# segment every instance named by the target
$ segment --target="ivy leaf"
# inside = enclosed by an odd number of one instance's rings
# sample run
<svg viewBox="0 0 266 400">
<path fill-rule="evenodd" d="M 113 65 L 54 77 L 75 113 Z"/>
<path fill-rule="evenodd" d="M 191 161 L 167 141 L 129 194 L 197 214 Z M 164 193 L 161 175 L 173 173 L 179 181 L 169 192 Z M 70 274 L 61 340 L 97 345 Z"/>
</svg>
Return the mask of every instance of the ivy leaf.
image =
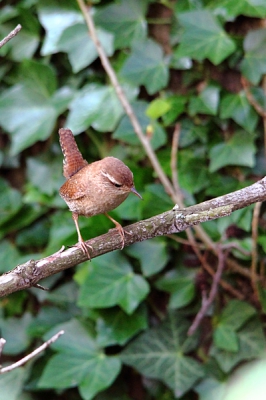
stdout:
<svg viewBox="0 0 266 400">
<path fill-rule="evenodd" d="M 52 357 L 46 365 L 38 384 L 38 388 L 52 388 L 63 389 L 71 387 L 78 386 L 80 392 L 83 398 L 89 400 L 93 398 L 98 393 L 110 385 L 116 377 L 120 371 L 121 361 L 116 357 L 108 357 L 98 348 L 95 341 L 91 335 L 77 320 L 72 320 L 57 327 L 57 331 L 62 329 L 66 332 L 57 342 L 53 347 L 60 352 Z"/>
<path fill-rule="evenodd" d="M 221 350 L 214 346 L 211 348 L 210 355 L 214 357 L 223 371 L 227 373 L 236 365 L 243 360 L 247 360 L 259 357 L 261 356 L 261 349 L 265 347 L 265 339 L 260 322 L 257 318 L 253 318 L 251 321 L 244 325 L 238 333 L 239 350 L 237 353 L 226 350 Z"/>
<path fill-rule="evenodd" d="M 180 397 L 194 385 L 196 381 L 204 375 L 203 370 L 199 363 L 192 358 L 186 355 L 186 352 L 191 351 L 192 347 L 197 345 L 190 342 L 190 346 L 186 343 L 187 339 L 187 330 L 190 324 L 179 316 L 172 314 L 159 326 L 148 330 L 130 343 L 122 353 L 121 358 L 124 363 L 133 367 L 146 377 L 158 379 L 162 381 L 174 391 L 176 396 Z"/>
<path fill-rule="evenodd" d="M 167 139 L 166 134 L 162 126 L 156 121 L 151 121 L 145 114 L 147 106 L 147 103 L 142 101 L 137 101 L 131 104 L 135 114 L 144 132 L 146 132 L 149 128 L 151 132 L 150 137 L 150 142 L 152 146 L 155 150 L 165 144 Z M 139 139 L 137 136 L 127 115 L 124 115 L 113 134 L 113 138 L 121 140 L 129 144 L 135 145 L 140 143 Z"/>
<path fill-rule="evenodd" d="M 178 14 L 176 16 L 182 26 L 184 27 L 184 31 L 181 37 L 181 41 L 179 46 L 175 52 L 175 57 L 189 57 L 201 61 L 205 58 L 208 59 L 216 65 L 220 64 L 222 61 L 235 51 L 236 47 L 235 43 L 231 40 L 227 34 L 222 28 L 215 17 L 214 17 L 210 11 L 206 10 L 199 10 Z"/>
<path fill-rule="evenodd" d="M 28 372 L 26 368 L 22 367 L 20 367 L 10 371 L 10 372 L 3 374 L 0 375 L 0 392 L 4 395 L 6 399 L 11 400 L 17 400 L 18 398 L 22 398 L 22 393 L 25 381 L 27 380 L 28 376 Z M 16 384 L 13 383 L 16 382 Z"/>
<path fill-rule="evenodd" d="M 91 125 L 96 130 L 103 132 L 115 130 L 114 129 L 123 114 L 123 109 L 114 89 L 112 86 L 105 86 L 93 84 L 87 84 L 77 94 L 69 106 L 70 110 L 67 118 L 66 125 L 75 133 L 79 133 L 85 130 Z M 125 92 L 130 94 L 129 98 L 131 99 L 137 94 L 137 90 L 128 90 L 124 87 Z"/>
<path fill-rule="evenodd" d="M 51 67 L 45 65 L 40 62 L 25 60 L 19 70 L 21 82 L 3 92 L 0 97 L 0 125 L 11 135 L 11 155 L 17 154 L 37 141 L 47 139 L 53 130 L 57 117 L 62 109 L 59 111 L 53 104 L 53 96 L 55 92 L 56 84 L 55 74 Z"/>
<path fill-rule="evenodd" d="M 121 77 L 132 84 L 137 85 L 143 84 L 146 88 L 149 94 L 153 94 L 166 86 L 169 78 L 169 73 L 163 53 L 162 48 L 155 42 L 150 39 L 146 40 L 147 41 L 140 42 L 133 46 L 132 52 L 125 62 L 120 72 Z"/>
<path fill-rule="evenodd" d="M 222 99 L 221 103 L 221 107 L 220 114 L 221 118 L 231 118 L 246 130 L 251 133 L 253 133 L 258 122 L 258 115 L 250 104 L 247 99 L 244 90 L 236 94 L 228 94 Z"/>
<path fill-rule="evenodd" d="M 94 18 L 96 25 L 100 25 L 105 30 L 114 34 L 114 43 L 116 49 L 130 46 L 143 40 L 147 34 L 147 22 L 145 17 L 148 3 L 147 0 L 140 1 L 130 0 L 123 0 L 118 3 L 111 4 L 98 10 L 97 11 Z"/>
<path fill-rule="evenodd" d="M 225 166 L 230 165 L 240 165 L 249 167 L 253 167 L 255 162 L 255 153 L 256 149 L 254 145 L 254 137 L 251 135 L 244 132 L 236 132 L 231 138 L 228 142 L 218 144 L 212 147 L 210 151 L 210 164 L 209 171 L 213 172 Z"/>
<path fill-rule="evenodd" d="M 80 23 L 71 26 L 65 29 L 58 41 L 57 46 L 58 50 L 64 51 L 67 53 L 74 73 L 76 73 L 92 63 L 94 60 L 98 58 L 98 53 L 94 43 L 88 33 L 88 29 L 86 25 Z M 111 56 L 113 53 L 113 38 L 111 34 L 102 30 L 97 30 L 97 35 L 100 42 L 107 56 Z"/>
<path fill-rule="evenodd" d="M 216 15 L 220 15 L 227 20 L 230 20 L 235 17 L 239 15 L 243 15 L 253 17 L 264 18 L 266 14 L 266 5 L 264 0 L 243 0 L 240 2 L 236 2 L 233 0 L 219 0 L 219 2 L 210 2 L 208 7 L 214 11 Z"/>
<path fill-rule="evenodd" d="M 149 286 L 145 279 L 139 275 L 135 274 L 126 259 L 118 252 L 106 254 L 96 260 L 92 260 L 90 269 L 81 287 L 81 290 L 79 298 L 79 305 L 82 307 L 98 308 L 111 307 L 115 305 L 120 305 L 123 310 L 128 314 L 131 314 L 137 308 L 141 301 L 145 298 L 149 291 Z"/>
<path fill-rule="evenodd" d="M 251 30 L 246 36 L 244 40 L 244 45 L 245 55 L 243 60 L 241 64 L 241 69 L 246 78 L 254 84 L 258 84 L 261 79 L 262 75 L 266 74 L 266 29 Z"/>
<path fill-rule="evenodd" d="M 147 241 L 140 243 L 136 243 L 131 246 L 127 249 L 127 253 L 131 256 L 140 260 L 141 268 L 144 276 L 149 276 L 153 275 L 158 272 L 164 268 L 169 258 L 166 247 L 166 242 L 158 238 L 154 238 L 153 240 Z"/>
<path fill-rule="evenodd" d="M 187 270 L 184 268 L 179 268 L 178 270 L 170 271 L 164 276 L 156 281 L 155 286 L 159 289 L 170 293 L 170 301 L 169 305 L 171 309 L 175 309 L 180 308 L 185 306 L 191 302 L 195 296 L 195 278 L 196 272 L 191 270 Z"/>
<path fill-rule="evenodd" d="M 97 339 L 97 343 L 101 346 L 108 346 L 116 344 L 123 345 L 133 336 L 141 330 L 147 329 L 147 313 L 145 307 L 139 307 L 132 315 L 128 315 L 119 309 L 110 310 L 102 311 L 99 318 L 97 320 L 97 330 L 98 334 Z"/>
<path fill-rule="evenodd" d="M 197 96 L 192 96 L 190 100 L 189 107 L 189 112 L 191 116 L 195 116 L 195 115 L 200 113 L 210 115 L 217 115 L 218 108 L 219 104 L 219 91 L 220 91 L 218 87 L 212 86 L 210 85 L 202 90 L 202 92 L 196 97 Z"/>
<path fill-rule="evenodd" d="M 55 53 L 59 51 L 58 45 L 57 45 L 61 35 L 66 28 L 79 22 L 83 22 L 83 17 L 76 3 L 71 0 L 66 0 L 62 3 L 58 3 L 52 0 L 48 0 L 38 2 L 37 7 L 38 16 L 41 23 L 45 29 L 46 34 L 42 48 L 41 53 L 43 56 Z"/>
</svg>

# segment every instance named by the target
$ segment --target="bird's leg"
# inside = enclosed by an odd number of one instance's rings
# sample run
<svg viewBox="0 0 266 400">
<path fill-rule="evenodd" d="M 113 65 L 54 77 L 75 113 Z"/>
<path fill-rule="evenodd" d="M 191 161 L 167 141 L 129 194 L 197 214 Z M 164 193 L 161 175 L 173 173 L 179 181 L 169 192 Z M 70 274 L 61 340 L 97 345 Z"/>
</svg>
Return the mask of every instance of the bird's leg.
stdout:
<svg viewBox="0 0 266 400">
<path fill-rule="evenodd" d="M 115 225 L 121 237 L 122 243 L 121 251 L 124 247 L 124 238 L 125 236 L 123 228 L 120 223 L 119 223 L 114 219 L 106 213 L 105 214 Z"/>
<path fill-rule="evenodd" d="M 72 217 L 74 221 L 76 228 L 78 236 L 78 243 L 77 247 L 80 247 L 85 255 L 87 255 L 89 260 L 91 257 L 88 249 L 89 247 L 92 251 L 92 247 L 86 244 L 81 235 L 80 230 L 78 224 L 78 214 L 73 212 L 72 215 Z"/>
</svg>

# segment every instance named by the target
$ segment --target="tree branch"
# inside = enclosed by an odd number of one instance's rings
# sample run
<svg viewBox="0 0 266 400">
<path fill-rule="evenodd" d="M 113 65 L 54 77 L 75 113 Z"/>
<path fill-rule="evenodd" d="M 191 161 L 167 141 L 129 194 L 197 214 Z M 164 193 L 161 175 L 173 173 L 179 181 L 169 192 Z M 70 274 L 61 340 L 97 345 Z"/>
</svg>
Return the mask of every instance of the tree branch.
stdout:
<svg viewBox="0 0 266 400">
<path fill-rule="evenodd" d="M 181 232 L 192 226 L 197 225 L 203 222 L 229 215 L 234 211 L 255 203 L 266 199 L 266 176 L 264 178 L 250 186 L 223 196 L 181 210 L 175 207 L 171 210 L 150 218 L 125 227 L 125 246 L 155 237 Z M 36 261 L 30 260 L 24 264 L 18 266 L 10 272 L 3 274 L 0 278 L 0 297 L 24 289 L 34 286 L 42 279 L 83 262 L 88 259 L 79 248 L 73 247 L 64 251 L 62 249 L 58 252 L 48 257 Z M 113 229 L 105 234 L 90 240 L 86 243 L 92 247 L 91 259 L 112 251 L 121 248 L 121 239 L 119 234 L 116 229 Z"/>
<path fill-rule="evenodd" d="M 9 366 L 1 368 L 1 365 L 0 368 L 0 374 L 3 374 L 11 371 L 23 365 L 31 359 L 36 356 L 43 351 L 58 339 L 65 332 L 62 330 L 53 336 L 32 352 L 18 361 Z M 0 341 L 3 340 L 5 344 L 5 339 L 1 338 L 0 337 Z"/>
<path fill-rule="evenodd" d="M 23 27 L 19 24 L 18 24 L 15 29 L 10 32 L 1 42 L 0 40 L 0 48 L 4 46 L 7 42 L 17 35 L 22 28 Z"/>
</svg>

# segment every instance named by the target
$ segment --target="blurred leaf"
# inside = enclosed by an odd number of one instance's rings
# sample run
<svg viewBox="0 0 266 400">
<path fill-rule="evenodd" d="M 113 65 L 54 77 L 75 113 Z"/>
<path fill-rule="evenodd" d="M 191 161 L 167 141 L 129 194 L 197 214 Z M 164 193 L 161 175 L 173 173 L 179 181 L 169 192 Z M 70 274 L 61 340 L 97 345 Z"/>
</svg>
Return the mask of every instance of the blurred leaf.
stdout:
<svg viewBox="0 0 266 400">
<path fill-rule="evenodd" d="M 51 195 L 58 192 L 59 187 L 63 184 L 62 169 L 62 161 L 58 158 L 46 157 L 42 156 L 40 157 L 29 157 L 27 161 L 27 172 L 28 180 L 42 193 L 49 195 Z"/>
<path fill-rule="evenodd" d="M 161 380 L 174 391 L 176 396 L 180 397 L 193 386 L 196 381 L 204 375 L 203 370 L 199 363 L 192 358 L 186 355 L 185 345 L 189 323 L 180 317 L 170 315 L 160 326 L 148 330 L 142 334 L 136 339 L 130 343 L 122 353 L 121 358 L 123 362 L 133 367 L 142 374 L 147 377 Z"/>
<path fill-rule="evenodd" d="M 233 329 L 229 326 L 222 324 L 221 324 L 215 329 L 214 334 L 214 342 L 217 347 L 231 352 L 237 352 L 239 349 L 238 339 L 237 335 Z"/>
<path fill-rule="evenodd" d="M 73 100 L 70 105 L 70 111 L 67 118 L 66 125 L 68 127 L 76 134 L 86 130 L 90 125 L 96 130 L 102 132 L 115 130 L 114 129 L 123 114 L 123 108 L 117 97 L 115 90 L 112 86 L 105 86 L 93 84 L 87 84 L 79 91 Z M 129 93 L 131 99 L 135 97 L 138 91 L 124 87 L 124 91 L 126 88 L 126 93 Z"/>
<path fill-rule="evenodd" d="M 81 290 L 79 300 L 79 305 L 82 307 L 87 307 L 98 308 L 111 307 L 115 305 L 120 305 L 123 310 L 128 314 L 132 314 L 139 304 L 147 295 L 149 291 L 149 287 L 148 284 L 143 277 L 134 273 L 130 265 L 120 252 L 112 252 L 104 255 L 94 260 L 92 260 L 90 269 L 85 280 L 81 286 Z"/>
<path fill-rule="evenodd" d="M 217 115 L 218 108 L 219 102 L 219 93 L 220 91 L 218 87 L 214 86 L 207 86 L 206 88 L 202 90 L 199 96 L 195 97 L 191 96 L 189 106 L 189 114 L 193 116 L 200 113 L 210 115 Z"/>
<path fill-rule="evenodd" d="M 139 259 L 141 266 L 142 271 L 144 276 L 150 276 L 155 274 L 162 270 L 168 262 L 169 256 L 167 250 L 165 241 L 160 238 L 154 238 L 151 240 L 139 243 L 135 243 L 128 248 L 127 251 L 128 254 L 133 257 Z"/>
<path fill-rule="evenodd" d="M 0 179 L 0 219 L 1 217 L 0 226 L 1 226 L 7 221 L 15 215 L 22 206 L 22 199 L 21 195 L 19 191 L 10 187 L 6 181 L 1 178 Z"/>
<path fill-rule="evenodd" d="M 78 7 L 77 3 L 70 0 L 66 0 L 62 3 L 58 3 L 57 1 L 53 0 L 42 0 L 37 2 L 37 8 L 39 19 L 45 30 L 46 34 L 43 45 L 40 53 L 44 56 L 55 53 L 59 51 L 57 44 L 63 31 L 68 27 L 75 24 L 79 22 L 83 22 L 83 17 Z"/>
<path fill-rule="evenodd" d="M 245 56 L 241 64 L 241 69 L 246 78 L 254 84 L 258 84 L 260 82 L 262 75 L 266 73 L 266 29 L 259 29 L 257 30 L 253 30 L 248 33 L 245 38 L 244 43 Z"/>
<path fill-rule="evenodd" d="M 170 293 L 170 301 L 169 305 L 171 309 L 181 308 L 190 303 L 194 299 L 196 291 L 195 290 L 195 285 L 196 271 L 190 270 L 183 268 L 179 268 L 168 272 L 162 277 L 157 280 L 155 286 L 160 290 Z"/>
<path fill-rule="evenodd" d="M 145 307 L 139 307 L 133 314 L 129 315 L 125 314 L 123 311 L 118 309 L 102 311 L 97 321 L 97 330 L 98 334 L 97 339 L 97 343 L 101 346 L 108 346 L 116 344 L 123 345 L 128 342 L 130 338 L 136 334 L 141 330 L 147 329 L 147 313 Z"/>
<path fill-rule="evenodd" d="M 50 67 L 35 61 L 26 61 L 22 64 L 21 71 L 23 79 L 23 83 L 19 83 L 3 92 L 0 97 L 0 123 L 4 129 L 10 133 L 12 142 L 11 147 L 11 154 L 14 155 L 33 144 L 39 140 L 45 140 L 50 135 L 55 124 L 58 113 L 52 103 L 52 94 L 55 88 L 55 77 L 54 73 Z"/>
<path fill-rule="evenodd" d="M 151 184 L 145 186 L 145 196 L 142 201 L 143 213 L 143 218 L 148 218 L 155 215 L 163 212 L 173 208 L 174 204 L 169 197 L 165 192 L 164 188 L 159 184 Z"/>
<path fill-rule="evenodd" d="M 138 1 L 134 0 L 122 0 L 118 3 L 112 4 L 97 10 L 95 17 L 95 23 L 100 26 L 105 30 L 112 32 L 114 35 L 114 40 L 115 48 L 125 48 L 141 41 L 146 37 L 147 31 L 147 22 L 145 18 L 148 2 L 147 0 Z"/>
<path fill-rule="evenodd" d="M 40 28 L 39 24 L 34 15 L 29 13 L 28 11 L 24 11 L 20 10 L 19 21 L 23 28 L 18 35 L 8 42 L 5 46 L 1 48 L 0 53 L 2 56 L 8 53 L 8 57 L 15 61 L 21 61 L 28 57 L 28 59 L 32 58 L 39 44 L 39 34 Z M 14 23 L 8 23 L 0 26 L 0 30 L 1 38 L 5 36 L 14 29 Z"/>
<path fill-rule="evenodd" d="M 2 240 L 0 243 L 0 273 L 3 273 L 8 271 L 15 267 L 15 266 L 19 264 L 20 255 L 19 254 L 15 246 L 10 243 L 10 242 L 6 240 Z"/>
<path fill-rule="evenodd" d="M 266 5 L 264 0 L 243 0 L 240 2 L 236 2 L 233 0 L 220 0 L 217 3 L 215 0 L 210 2 L 208 6 L 215 11 L 215 14 L 220 14 L 224 18 L 230 20 L 234 17 L 239 15 L 243 15 L 253 17 L 263 18 L 266 14 Z"/>
<path fill-rule="evenodd" d="M 226 383 L 224 382 L 220 382 L 212 378 L 207 378 L 205 379 L 204 379 L 198 384 L 194 390 L 198 393 L 199 397 L 200 400 L 213 400 L 215 397 L 215 400 L 224 400 L 224 397 L 226 389 Z"/>
<path fill-rule="evenodd" d="M 182 189 L 187 191 L 192 194 L 197 193 L 201 190 L 205 188 L 209 185 L 209 174 L 207 169 L 206 160 L 202 157 L 197 157 L 197 155 L 189 150 L 182 150 L 179 155 L 179 165 L 178 174 L 179 184 Z"/>
<path fill-rule="evenodd" d="M 155 121 L 151 122 L 149 118 L 145 114 L 147 103 L 140 101 L 132 103 L 132 106 L 135 114 L 138 119 L 141 126 L 145 134 L 149 126 L 151 133 L 150 142 L 154 150 L 160 147 L 166 143 L 166 134 L 162 126 Z M 126 143 L 134 145 L 140 143 L 138 136 L 137 136 L 127 115 L 121 119 L 121 120 L 117 128 L 113 134 L 113 138 L 121 140 Z"/>
<path fill-rule="evenodd" d="M 120 72 L 121 77 L 125 79 L 132 84 L 137 85 L 143 84 L 146 88 L 149 94 L 153 94 L 166 86 L 169 78 L 169 73 L 167 68 L 166 61 L 164 58 L 162 48 L 155 42 L 148 38 L 145 42 L 139 42 L 134 45 L 132 52 L 125 62 Z"/>
<path fill-rule="evenodd" d="M 98 53 L 96 48 L 90 36 L 89 35 L 87 25 L 79 23 L 78 24 L 72 25 L 64 30 L 57 44 L 58 50 L 64 51 L 67 53 L 74 73 L 78 72 L 89 65 L 98 58 Z M 113 56 L 113 38 L 111 34 L 102 30 L 98 30 L 96 34 L 107 56 Z"/>
<path fill-rule="evenodd" d="M 78 386 L 83 398 L 90 400 L 100 391 L 104 389 L 110 385 L 116 377 L 120 370 L 120 360 L 116 357 L 107 357 L 102 351 L 98 349 L 94 340 L 77 321 L 73 320 L 63 325 L 58 326 L 58 331 L 64 328 L 65 332 L 65 336 L 60 346 L 56 346 L 60 352 L 52 357 L 48 362 L 38 383 L 38 387 L 43 388 L 55 388 L 62 389 L 70 387 Z M 62 369 L 62 364 L 65 367 Z"/>
<path fill-rule="evenodd" d="M 258 122 L 258 115 L 248 101 L 245 93 L 246 92 L 242 91 L 236 94 L 228 94 L 223 98 L 221 102 L 221 106 L 220 115 L 222 119 L 227 118 L 231 118 L 237 123 L 250 133 L 253 133 L 255 129 Z"/>
<path fill-rule="evenodd" d="M 7 373 L 3 374 L 0 375 L 0 393 L 4 394 L 6 400 L 15 400 L 22 399 L 22 392 L 25 380 L 27 379 L 28 375 L 27 369 L 25 367 L 21 367 L 13 370 Z M 3 365 L 4 367 L 7 365 Z"/>
<path fill-rule="evenodd" d="M 181 37 L 181 41 L 179 46 L 175 52 L 175 57 L 192 57 L 192 58 L 200 61 L 207 57 L 213 64 L 218 65 L 226 58 L 235 51 L 236 45 L 222 28 L 215 17 L 207 10 L 196 10 L 178 14 L 176 16 L 181 24 L 184 28 L 184 31 Z"/>
<path fill-rule="evenodd" d="M 254 166 L 255 160 L 255 154 L 254 137 L 244 131 L 235 133 L 226 143 L 222 143 L 218 144 L 211 148 L 210 153 L 210 161 L 211 159 L 209 170 L 213 172 L 225 166 L 230 165 L 238 165 L 250 167 Z"/>
<path fill-rule="evenodd" d="M 222 370 L 227 373 L 235 366 L 242 361 L 252 359 L 261 356 L 261 349 L 265 347 L 265 338 L 262 329 L 261 324 L 259 320 L 254 317 L 251 321 L 244 325 L 245 326 L 238 331 L 239 350 L 237 353 L 225 350 L 221 350 L 216 347 L 212 346 L 210 353 L 217 361 Z"/>
<path fill-rule="evenodd" d="M 158 98 L 151 102 L 146 111 L 146 115 L 150 118 L 155 119 L 157 119 L 162 116 L 170 110 L 171 106 L 168 101 L 168 99 Z"/>
<path fill-rule="evenodd" d="M 21 353 L 26 350 L 30 342 L 30 339 L 27 334 L 27 329 L 32 319 L 31 315 L 29 313 L 25 313 L 22 318 L 9 318 L 5 320 L 0 320 L 1 336 L 7 341 L 3 349 L 3 354 L 8 354 L 15 355 Z"/>
<path fill-rule="evenodd" d="M 169 111 L 162 115 L 162 117 L 163 121 L 166 126 L 171 124 L 175 122 L 179 115 L 181 115 L 185 110 L 185 105 L 188 99 L 184 96 L 178 96 L 174 95 L 176 96 L 171 96 L 167 98 L 167 103 L 168 103 L 170 107 Z"/>
</svg>

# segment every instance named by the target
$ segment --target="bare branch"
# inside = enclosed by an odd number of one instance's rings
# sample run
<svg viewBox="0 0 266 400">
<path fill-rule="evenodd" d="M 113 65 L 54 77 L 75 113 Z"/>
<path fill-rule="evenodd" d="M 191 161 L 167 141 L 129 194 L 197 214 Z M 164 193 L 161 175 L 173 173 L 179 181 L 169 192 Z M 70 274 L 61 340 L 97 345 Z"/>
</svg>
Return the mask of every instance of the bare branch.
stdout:
<svg viewBox="0 0 266 400">
<path fill-rule="evenodd" d="M 223 253 L 221 249 L 220 249 L 218 253 L 218 263 L 217 270 L 213 278 L 213 280 L 209 296 L 207 298 L 205 292 L 202 299 L 202 305 L 193 322 L 188 331 L 188 335 L 190 336 L 195 332 L 206 313 L 208 309 L 212 303 L 213 302 L 218 290 L 218 286 L 221 278 L 225 263 L 225 258 Z"/>
<path fill-rule="evenodd" d="M 217 198 L 181 210 L 175 207 L 171 210 L 161 214 L 125 227 L 125 246 L 158 236 L 162 236 L 180 232 L 200 223 L 229 215 L 234 211 L 247 206 L 266 199 L 266 176 L 263 179 L 245 188 Z M 3 274 L 0 278 L 0 297 L 7 295 L 13 292 L 34 286 L 40 280 L 78 264 L 87 260 L 86 256 L 78 247 L 73 247 L 64 251 L 60 251 L 50 256 L 37 261 L 31 260 L 7 273 Z M 91 258 L 113 251 L 121 248 L 121 239 L 119 234 L 115 228 L 108 232 L 108 233 L 90 240 L 86 243 L 92 247 Z"/>
<path fill-rule="evenodd" d="M 23 365 L 31 359 L 36 356 L 43 351 L 58 339 L 64 332 L 65 331 L 61 330 L 51 338 L 45 342 L 31 353 L 26 356 L 17 362 L 9 366 L 2 368 L 0 368 L 0 374 L 3 374 L 11 371 Z"/>
<path fill-rule="evenodd" d="M 19 24 L 18 24 L 15 29 L 10 32 L 1 42 L 0 40 L 0 48 L 4 46 L 7 42 L 17 35 L 22 28 L 23 27 Z"/>
</svg>

